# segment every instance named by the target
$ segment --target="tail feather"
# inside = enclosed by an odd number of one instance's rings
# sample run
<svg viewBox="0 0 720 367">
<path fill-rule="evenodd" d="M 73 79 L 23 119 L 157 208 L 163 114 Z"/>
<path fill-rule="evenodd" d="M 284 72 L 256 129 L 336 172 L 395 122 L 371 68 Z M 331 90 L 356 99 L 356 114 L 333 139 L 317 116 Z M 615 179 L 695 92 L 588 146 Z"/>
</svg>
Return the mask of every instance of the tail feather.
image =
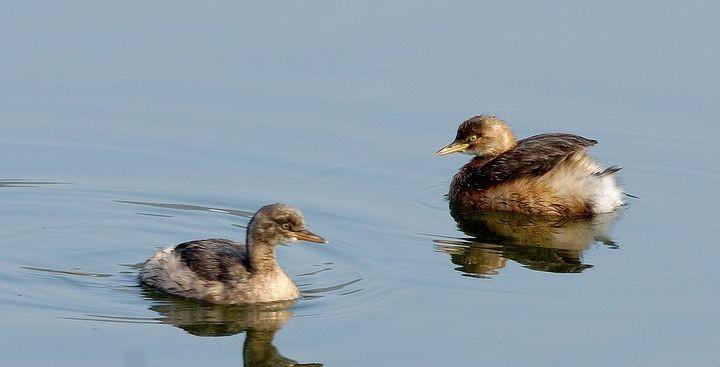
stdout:
<svg viewBox="0 0 720 367">
<path fill-rule="evenodd" d="M 639 199 L 639 197 L 625 192 L 623 192 L 624 195 L 631 198 L 638 199 Z"/>
<path fill-rule="evenodd" d="M 602 171 L 594 173 L 593 175 L 600 177 L 611 175 L 623 169 L 623 167 L 617 166 L 614 165 L 607 168 Z"/>
</svg>

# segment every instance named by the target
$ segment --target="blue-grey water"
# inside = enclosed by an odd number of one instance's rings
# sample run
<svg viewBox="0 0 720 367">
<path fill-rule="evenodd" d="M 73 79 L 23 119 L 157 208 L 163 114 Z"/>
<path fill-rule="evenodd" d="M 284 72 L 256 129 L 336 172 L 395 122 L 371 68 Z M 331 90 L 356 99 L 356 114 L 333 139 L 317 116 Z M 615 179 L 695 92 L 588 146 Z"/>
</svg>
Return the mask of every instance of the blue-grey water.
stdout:
<svg viewBox="0 0 720 367">
<path fill-rule="evenodd" d="M 44 2 L 5 1 L 0 12 L 0 353 L 5 366 L 119 366 L 278 365 L 292 362 L 333 366 L 546 366 L 713 366 L 718 364 L 720 288 L 718 217 L 720 82 L 718 2 L 639 1 L 630 3 L 546 2 L 230 2 L 206 4 L 195 2 Z M 572 227 L 543 223 L 524 224 L 504 216 L 455 221 L 444 197 L 451 177 L 468 156 L 432 157 L 433 151 L 453 139 L 458 122 L 478 113 L 493 113 L 509 121 L 520 138 L 543 132 L 574 132 L 601 142 L 590 151 L 604 165 L 622 165 L 621 182 L 633 196 L 619 213 Z M 303 209 L 310 229 L 330 239 L 330 246 L 302 243 L 278 249 L 281 262 L 306 295 L 292 308 L 215 307 L 177 300 L 137 286 L 136 266 L 161 246 L 204 237 L 243 239 L 249 213 L 270 202 L 286 202 Z"/>
</svg>

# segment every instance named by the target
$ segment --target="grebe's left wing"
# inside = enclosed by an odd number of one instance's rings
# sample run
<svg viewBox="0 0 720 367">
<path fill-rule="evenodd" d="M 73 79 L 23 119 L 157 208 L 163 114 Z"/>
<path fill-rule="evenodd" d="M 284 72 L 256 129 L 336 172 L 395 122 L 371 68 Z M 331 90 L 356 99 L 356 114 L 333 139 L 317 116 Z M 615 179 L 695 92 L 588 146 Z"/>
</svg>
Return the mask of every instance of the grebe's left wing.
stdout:
<svg viewBox="0 0 720 367">
<path fill-rule="evenodd" d="M 245 246 L 230 240 L 215 238 L 217 239 L 196 240 L 179 244 L 173 250 L 187 267 L 200 277 L 207 280 L 216 281 L 228 281 L 238 276 L 238 272 L 243 273 L 247 270 L 248 256 Z"/>
<path fill-rule="evenodd" d="M 468 181 L 473 188 L 484 189 L 508 181 L 524 177 L 539 176 L 549 171 L 568 156 L 584 150 L 598 142 L 598 141 L 571 134 L 553 133 L 537 135 L 519 141 L 515 148 L 502 154 L 470 173 Z"/>
</svg>

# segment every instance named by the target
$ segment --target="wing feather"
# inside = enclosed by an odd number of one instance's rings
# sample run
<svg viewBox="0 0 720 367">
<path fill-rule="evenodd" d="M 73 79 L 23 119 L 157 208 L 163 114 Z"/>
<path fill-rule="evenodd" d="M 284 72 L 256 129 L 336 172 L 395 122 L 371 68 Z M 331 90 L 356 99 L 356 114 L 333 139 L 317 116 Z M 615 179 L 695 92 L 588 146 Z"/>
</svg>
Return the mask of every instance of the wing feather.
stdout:
<svg viewBox="0 0 720 367">
<path fill-rule="evenodd" d="M 173 250 L 189 268 L 199 276 L 207 280 L 218 281 L 228 281 L 237 277 L 238 272 L 247 272 L 248 256 L 245 245 L 232 241 L 224 239 L 208 239 L 187 242 L 177 245 Z"/>
<path fill-rule="evenodd" d="M 524 177 L 539 176 L 549 171 L 559 163 L 570 155 L 584 150 L 598 141 L 571 134 L 553 133 L 533 136 L 519 141 L 515 148 L 502 154 L 478 168 L 472 170 L 467 178 L 467 182 L 475 189 L 485 189 L 501 183 Z"/>
</svg>

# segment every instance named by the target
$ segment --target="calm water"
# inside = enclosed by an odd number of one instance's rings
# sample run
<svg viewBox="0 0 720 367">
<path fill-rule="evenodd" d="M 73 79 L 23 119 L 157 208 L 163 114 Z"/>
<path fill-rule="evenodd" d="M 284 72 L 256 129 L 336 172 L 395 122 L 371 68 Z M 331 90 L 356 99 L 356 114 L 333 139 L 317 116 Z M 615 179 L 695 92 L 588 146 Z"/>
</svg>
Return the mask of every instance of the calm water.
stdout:
<svg viewBox="0 0 720 367">
<path fill-rule="evenodd" d="M 92 2 L 57 5 L 5 2 L 0 19 L 0 202 L 0 355 L 7 366 L 151 366 L 324 364 L 330 366 L 554 365 L 631 366 L 717 365 L 719 320 L 718 211 L 720 85 L 717 13 L 717 2 L 608 4 L 475 2 L 454 5 L 431 1 L 389 5 L 384 2 L 201 6 L 195 3 L 135 4 L 110 7 Z M 508 120 L 519 137 L 542 132 L 573 132 L 601 141 L 591 153 L 605 164 L 623 165 L 622 184 L 635 196 L 621 212 L 584 223 L 528 223 L 510 215 L 475 216 L 449 210 L 444 196 L 451 177 L 467 156 L 436 158 L 431 153 L 452 139 L 458 122 L 478 113 L 494 113 Z M 330 246 L 300 243 L 278 249 L 281 262 L 306 295 L 295 306 L 213 307 L 167 297 L 136 285 L 136 266 L 159 247 L 191 239 L 220 236 L 243 240 L 249 214 L 264 204 L 279 201 L 301 207 L 312 230 L 331 240 Z"/>
</svg>

